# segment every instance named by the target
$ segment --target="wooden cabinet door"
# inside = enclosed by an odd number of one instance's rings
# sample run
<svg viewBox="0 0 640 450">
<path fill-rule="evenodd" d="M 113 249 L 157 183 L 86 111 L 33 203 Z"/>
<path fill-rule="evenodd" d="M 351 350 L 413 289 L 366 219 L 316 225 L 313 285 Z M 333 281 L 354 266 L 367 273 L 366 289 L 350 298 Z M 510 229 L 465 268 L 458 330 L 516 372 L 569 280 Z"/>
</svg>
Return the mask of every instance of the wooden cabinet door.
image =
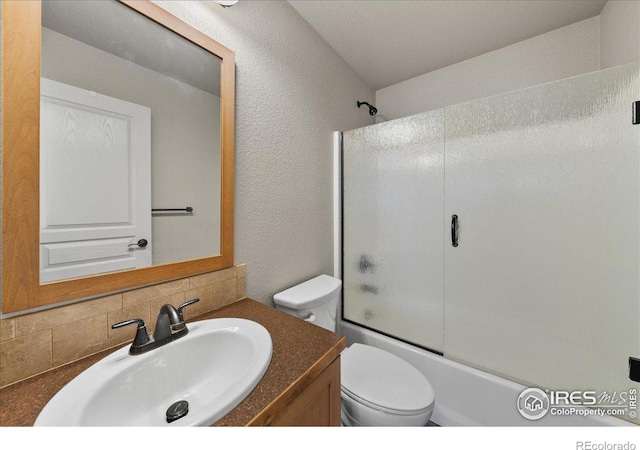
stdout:
<svg viewBox="0 0 640 450">
<path fill-rule="evenodd" d="M 298 396 L 274 418 L 270 425 L 279 426 L 340 426 L 341 422 L 340 417 L 341 410 L 340 401 L 340 358 L 338 357 Z"/>
</svg>

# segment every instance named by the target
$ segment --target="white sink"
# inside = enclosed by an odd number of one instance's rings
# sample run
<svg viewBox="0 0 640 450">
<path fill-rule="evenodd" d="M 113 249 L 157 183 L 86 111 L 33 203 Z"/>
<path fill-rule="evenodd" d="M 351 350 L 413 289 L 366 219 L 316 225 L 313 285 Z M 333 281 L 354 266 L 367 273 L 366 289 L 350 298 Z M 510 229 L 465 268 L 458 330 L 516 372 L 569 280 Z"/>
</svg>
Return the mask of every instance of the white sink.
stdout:
<svg viewBox="0 0 640 450">
<path fill-rule="evenodd" d="M 44 408 L 35 422 L 35 426 L 205 426 L 213 424 L 237 406 L 256 386 L 266 371 L 272 357 L 272 340 L 267 330 L 259 324 L 245 319 L 225 318 L 188 323 L 189 333 L 180 339 L 141 355 L 128 355 L 128 346 L 113 353 L 98 362 L 79 375 L 58 392 Z M 166 412 L 171 405 L 179 400 L 186 400 L 189 405 L 189 414 L 171 423 L 167 423 Z"/>
</svg>

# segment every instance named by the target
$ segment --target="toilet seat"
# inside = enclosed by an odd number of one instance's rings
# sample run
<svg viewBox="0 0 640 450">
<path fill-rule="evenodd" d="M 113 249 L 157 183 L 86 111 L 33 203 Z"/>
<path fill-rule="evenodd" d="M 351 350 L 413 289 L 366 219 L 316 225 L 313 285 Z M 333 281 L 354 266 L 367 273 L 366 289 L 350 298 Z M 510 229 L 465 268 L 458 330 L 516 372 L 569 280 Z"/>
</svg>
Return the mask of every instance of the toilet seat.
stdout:
<svg viewBox="0 0 640 450">
<path fill-rule="evenodd" d="M 388 414 L 399 416 L 415 416 L 422 415 L 428 413 L 432 411 L 435 403 L 432 403 L 428 406 L 423 409 L 419 410 L 411 410 L 413 411 L 391 409 L 383 406 L 372 403 L 364 399 L 353 394 L 344 388 L 341 388 L 341 393 L 343 397 L 343 401 L 345 400 L 345 396 L 351 400 L 361 405 L 365 406 L 374 410 L 382 412 Z"/>
<path fill-rule="evenodd" d="M 341 359 L 341 390 L 344 395 L 363 405 L 389 414 L 411 416 L 425 414 L 433 409 L 435 397 L 434 391 L 428 380 L 412 365 L 400 358 L 386 351 L 370 346 L 356 343 L 342 352 Z"/>
</svg>

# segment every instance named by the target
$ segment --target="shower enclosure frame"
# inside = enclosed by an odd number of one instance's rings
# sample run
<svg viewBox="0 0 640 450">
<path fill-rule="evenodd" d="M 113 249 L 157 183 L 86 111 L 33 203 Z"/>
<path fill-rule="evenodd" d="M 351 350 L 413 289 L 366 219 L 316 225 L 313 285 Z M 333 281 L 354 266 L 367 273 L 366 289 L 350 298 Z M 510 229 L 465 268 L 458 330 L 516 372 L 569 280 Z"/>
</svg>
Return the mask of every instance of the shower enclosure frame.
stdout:
<svg viewBox="0 0 640 450">
<path fill-rule="evenodd" d="M 560 122 L 552 120 L 549 121 L 550 125 L 543 122 L 542 125 L 543 127 L 547 126 L 552 128 L 556 126 L 555 132 L 561 133 L 565 129 L 571 129 L 574 122 L 582 120 L 596 120 L 591 117 L 592 112 L 595 117 L 604 117 L 605 123 L 609 124 L 611 123 L 607 121 L 614 112 L 609 112 L 608 108 L 612 108 L 618 101 L 620 107 L 617 111 L 624 109 L 624 116 L 620 115 L 616 116 L 618 119 L 623 120 L 625 124 L 630 125 L 633 121 L 633 119 L 630 120 L 632 113 L 637 107 L 638 103 L 636 103 L 640 97 L 640 85 L 638 81 L 640 78 L 640 64 L 635 63 L 632 64 L 602 71 L 598 71 L 590 74 L 583 75 L 569 79 L 559 81 L 514 92 L 472 101 L 462 105 L 455 105 L 444 109 L 450 108 L 447 112 L 455 111 L 455 108 L 463 109 L 467 108 L 471 111 L 482 112 L 484 108 L 488 107 L 490 112 L 492 107 L 496 111 L 500 112 L 501 111 L 498 106 L 502 107 L 505 104 L 509 103 L 508 100 L 512 100 L 507 97 L 511 94 L 515 100 L 511 103 L 525 104 L 527 103 L 522 101 L 528 95 L 540 95 L 540 93 L 548 92 L 554 95 L 547 100 L 551 108 L 551 115 L 555 114 L 560 116 Z M 379 329 L 376 327 L 367 325 L 364 321 L 353 320 L 345 311 L 349 302 L 349 289 L 348 285 L 349 281 L 344 278 L 349 276 L 348 272 L 348 264 L 345 266 L 345 247 L 346 249 L 345 240 L 347 236 L 347 231 L 345 227 L 345 215 L 346 209 L 350 207 L 345 202 L 345 180 L 348 186 L 348 173 L 345 173 L 345 156 L 347 149 L 345 149 L 345 143 L 344 134 L 340 133 L 339 159 L 340 163 L 340 215 L 339 219 L 340 225 L 340 246 L 341 250 L 339 258 L 340 258 L 340 275 L 343 281 L 343 287 L 340 316 L 345 329 L 350 329 L 354 327 L 370 331 L 375 334 L 385 336 L 393 340 L 407 344 L 413 347 L 419 348 L 432 354 L 446 357 L 448 361 L 458 361 L 468 366 L 477 368 L 483 371 L 487 374 L 495 374 L 503 379 L 518 383 L 522 386 L 533 386 L 548 387 L 552 389 L 561 389 L 563 384 L 570 384 L 566 381 L 571 379 L 568 374 L 572 374 L 577 382 L 574 386 L 567 386 L 575 389 L 580 388 L 584 389 L 585 387 L 579 383 L 592 383 L 590 384 L 600 387 L 605 386 L 619 386 L 621 381 L 619 375 L 626 368 L 622 366 L 621 360 L 626 367 L 626 358 L 618 358 L 615 363 L 618 368 L 614 370 L 618 375 L 618 381 L 610 385 L 597 385 L 596 381 L 599 379 L 596 375 L 592 377 L 588 374 L 584 373 L 580 367 L 581 363 L 588 371 L 591 366 L 584 366 L 589 361 L 594 361 L 600 357 L 598 357 L 583 355 L 580 353 L 576 352 L 575 356 L 576 360 L 569 359 L 567 365 L 571 366 L 575 361 L 576 365 L 576 369 L 566 368 L 562 368 L 566 373 L 564 374 L 565 378 L 560 378 L 554 383 L 554 378 L 555 374 L 551 373 L 544 374 L 540 376 L 537 375 L 533 377 L 533 381 L 527 381 L 528 372 L 525 370 L 523 373 L 523 368 L 531 367 L 532 365 L 520 364 L 520 366 L 516 365 L 514 371 L 510 372 L 512 368 L 507 365 L 510 363 L 509 358 L 513 355 L 505 355 L 503 360 L 506 366 L 498 367 L 484 366 L 485 360 L 481 359 L 484 358 L 490 362 L 495 360 L 499 360 L 499 354 L 497 359 L 495 353 L 491 355 L 491 350 L 489 345 L 482 345 L 482 335 L 478 340 L 477 344 L 481 346 L 479 353 L 486 352 L 482 357 L 482 355 L 475 361 L 470 358 L 469 357 L 468 351 L 466 355 L 463 348 L 462 351 L 460 345 L 461 339 L 453 339 L 458 342 L 453 346 L 448 347 L 454 349 L 453 356 L 451 351 L 447 351 L 446 343 L 442 351 L 432 348 L 428 345 L 421 344 L 404 338 L 393 333 L 390 333 L 383 329 Z M 579 308 L 580 312 L 578 317 L 586 317 L 585 327 L 589 326 L 594 317 L 604 320 L 609 320 L 608 324 L 613 324 L 615 330 L 616 323 L 620 322 L 619 328 L 626 328 L 625 332 L 621 333 L 616 330 L 617 339 L 618 339 L 625 335 L 636 347 L 626 345 L 627 349 L 631 354 L 627 356 L 633 356 L 637 357 L 638 350 L 635 342 L 640 334 L 640 327 L 637 327 L 637 319 L 632 318 L 638 310 L 638 304 L 633 303 L 633 300 L 629 300 L 630 296 L 627 294 L 633 290 L 627 286 L 625 293 L 619 295 L 626 295 L 626 296 L 627 300 L 620 301 L 617 297 L 603 297 L 602 295 L 594 297 L 602 300 L 592 300 L 602 302 L 606 300 L 608 308 L 609 303 L 613 304 L 612 302 L 614 299 L 616 304 L 624 305 L 626 301 L 626 310 L 624 306 L 622 311 L 627 311 L 626 313 L 622 312 L 622 316 L 616 315 L 616 313 L 612 313 L 608 315 L 604 312 L 605 310 L 600 311 L 602 307 L 595 306 L 595 310 L 593 304 L 583 304 L 578 302 L 575 307 L 569 305 L 565 308 L 569 313 L 572 308 Z M 629 164 L 630 170 L 628 170 L 624 164 L 622 166 L 619 164 L 621 160 L 618 161 L 618 167 L 625 167 L 625 169 L 620 172 L 610 172 L 614 175 L 609 178 L 603 178 L 601 173 L 595 177 L 600 182 L 606 179 L 605 183 L 609 183 L 604 187 L 609 188 L 608 184 L 623 183 L 631 173 L 635 180 L 630 184 L 627 185 L 631 187 L 631 198 L 634 203 L 633 209 L 630 214 L 632 215 L 633 220 L 629 222 L 632 232 L 628 234 L 632 237 L 629 241 L 629 245 L 632 249 L 631 252 L 636 251 L 638 246 L 633 244 L 638 244 L 638 230 L 633 225 L 638 223 L 636 213 L 640 208 L 640 202 L 637 202 L 637 180 L 640 169 L 640 165 L 638 165 L 638 141 L 638 135 L 637 131 L 640 131 L 640 126 L 632 132 L 632 138 L 623 138 L 623 141 L 627 144 L 631 143 L 631 149 L 636 151 L 632 155 L 631 159 L 626 160 Z M 598 170 L 612 170 L 609 168 L 601 168 L 608 161 L 609 157 L 614 158 L 620 158 L 618 152 L 615 151 L 620 149 L 616 146 L 611 148 L 605 146 L 608 153 L 602 153 L 595 158 L 587 157 L 587 163 L 577 168 L 577 170 L 581 170 L 585 173 L 578 174 L 579 177 L 588 178 L 592 175 L 588 170 L 584 172 L 585 168 L 589 169 L 592 167 Z M 605 134 L 605 131 L 612 132 L 610 130 L 595 128 L 595 132 L 590 132 L 590 123 L 583 126 L 581 134 L 577 135 L 575 138 L 571 138 L 567 141 L 566 136 L 558 135 L 558 141 L 562 141 L 563 138 L 568 142 L 581 139 L 589 141 L 589 139 L 597 143 L 587 145 L 587 148 L 603 149 L 602 144 L 604 141 L 609 146 L 609 142 L 604 138 L 599 140 L 598 134 Z M 570 333 L 569 337 L 570 341 L 574 335 L 576 339 L 582 339 L 601 335 L 597 333 L 593 335 L 588 331 L 580 330 L 575 327 L 571 328 L 567 328 L 574 331 L 566 331 Z M 446 225 L 448 225 L 448 219 L 452 212 L 445 202 L 445 207 L 446 211 L 442 225 L 443 229 L 439 230 L 444 235 L 448 235 Z M 629 269 L 633 270 L 636 265 L 637 267 L 637 257 L 629 258 L 629 252 L 623 260 L 626 261 L 627 273 Z M 456 137 L 452 138 L 446 137 L 446 148 L 445 152 L 448 156 L 451 149 L 456 149 L 455 141 Z M 562 104 L 563 95 L 572 95 L 577 98 L 572 98 L 572 102 L 568 102 L 567 104 L 573 106 L 568 109 Z M 582 82 L 587 88 L 585 95 L 577 95 L 578 91 L 573 91 L 573 85 L 580 87 Z M 464 232 L 464 236 L 461 245 L 464 248 L 469 242 L 471 230 L 468 228 Z M 582 351 L 580 346 L 570 343 L 570 345 L 575 347 L 568 347 L 564 354 L 565 356 L 569 356 L 573 348 Z M 614 84 L 618 81 L 611 81 L 606 77 L 612 77 L 613 80 L 617 75 L 615 74 L 622 74 L 620 80 L 622 80 L 620 86 Z M 570 290 L 564 293 L 567 301 L 572 301 L 576 299 L 571 295 L 572 291 Z M 458 303 L 454 304 L 454 308 L 460 310 L 467 307 L 463 302 L 458 301 Z M 469 215 L 467 214 L 462 216 L 463 226 L 466 224 L 469 227 Z M 617 96 L 623 89 L 626 89 L 627 95 L 621 100 Z M 579 250 L 576 255 L 584 254 L 591 255 L 588 245 L 582 253 Z M 551 342 L 555 339 L 553 332 L 557 334 L 557 331 L 552 330 L 550 337 L 546 338 L 546 341 Z M 571 162 L 573 160 L 567 159 L 559 159 L 555 164 L 567 163 L 567 161 Z M 517 133 L 511 133 L 507 130 L 502 133 L 506 136 L 518 136 Z M 448 324 L 449 329 L 456 328 L 456 323 L 449 320 Z M 449 247 L 452 244 L 444 236 L 444 243 L 445 247 Z M 450 258 L 446 252 L 442 263 L 446 266 L 448 257 Z M 553 363 L 549 363 L 547 369 L 544 369 L 548 372 L 552 371 L 549 367 L 557 366 Z M 446 307 L 450 301 L 445 294 L 444 307 Z M 469 139 L 464 134 L 464 127 L 458 129 L 463 131 L 462 139 Z M 565 120 L 565 116 L 561 115 L 566 113 L 567 125 L 563 125 L 562 121 Z M 631 287 L 636 288 L 633 284 L 632 279 L 628 279 L 627 284 L 631 283 Z M 547 114 L 550 112 L 541 109 L 539 114 Z M 594 203 L 594 205 L 607 205 L 607 202 Z M 524 122 L 521 126 L 524 131 L 528 125 Z M 601 264 L 608 264 L 609 259 L 605 258 Z M 474 127 L 478 127 L 482 120 L 472 125 Z M 450 192 L 447 192 L 446 201 L 449 201 Z M 465 151 L 464 144 L 461 148 L 458 144 L 458 149 Z M 549 158 L 555 158 L 555 154 L 551 152 Z M 547 190 L 554 193 L 553 188 L 549 186 Z M 548 289 L 553 289 L 554 284 L 550 283 Z M 627 101 L 629 101 L 632 108 L 627 108 Z M 602 107 L 604 112 L 600 113 L 597 110 Z M 446 119 L 447 125 L 454 121 Z M 591 95 L 595 96 L 593 101 L 588 97 Z M 556 356 L 556 360 L 559 355 L 564 355 L 560 351 Z M 351 254 L 351 259 L 358 254 L 358 253 Z M 610 212 L 609 209 L 604 208 L 602 211 Z M 605 296 L 610 291 L 603 290 Z M 628 92 L 631 92 L 632 99 L 631 101 Z M 508 119 L 508 112 L 503 115 Z M 559 340 L 557 345 L 564 345 Z M 446 335 L 443 334 L 445 342 L 447 339 Z M 443 169 L 448 167 L 445 162 Z M 480 137 L 482 141 L 483 134 L 479 134 Z M 584 273 L 590 273 L 588 268 Z M 497 115 L 502 121 L 502 117 L 499 114 Z M 557 107 L 558 109 L 554 112 L 553 108 Z M 505 304 L 506 307 L 508 311 L 509 305 Z M 606 352 L 607 345 L 603 346 Z M 587 209 L 592 206 L 593 205 L 587 205 Z M 615 193 L 615 188 L 610 191 Z M 491 138 L 487 142 L 492 143 Z M 448 320 L 445 316 L 442 320 Z M 521 347 L 523 351 L 527 347 Z M 370 127 L 375 127 L 379 125 L 373 125 Z M 596 185 L 599 190 L 601 186 Z M 590 224 L 585 221 L 586 226 Z M 352 339 L 359 339 L 356 337 L 352 337 Z M 601 81 L 598 81 L 598 77 L 600 77 Z M 461 159 L 458 159 L 458 163 L 460 163 Z M 570 207 L 575 207 L 575 205 L 570 205 Z M 354 264 L 353 259 L 350 264 Z M 607 277 L 605 273 L 602 277 Z M 637 330 L 632 330 L 634 326 Z M 546 304 L 543 300 L 542 305 Z M 550 142 L 555 141 L 552 138 Z M 597 208 L 593 211 L 599 211 Z M 611 263 L 610 268 L 614 266 Z M 602 368 L 597 370 L 606 370 Z M 574 103 L 576 107 L 573 109 Z M 475 114 L 480 116 L 483 114 Z M 593 192 L 597 195 L 597 191 Z M 632 262 L 636 260 L 636 264 Z M 580 273 L 579 269 L 576 273 Z M 496 304 L 500 305 L 500 301 Z M 557 387 L 559 383 L 561 387 Z M 580 232 L 580 229 L 575 230 Z M 544 279 L 541 280 L 544 284 Z M 544 103 L 540 103 L 541 106 Z M 505 121 L 509 121 L 506 118 Z M 474 122 L 471 119 L 470 122 Z M 499 179 L 497 179 L 499 185 Z M 560 194 L 562 191 L 558 191 Z M 596 226 L 600 226 L 597 223 Z M 595 256 L 598 253 L 594 253 Z M 514 329 L 512 326 L 510 329 Z M 601 158 L 600 160 L 596 158 Z"/>
</svg>

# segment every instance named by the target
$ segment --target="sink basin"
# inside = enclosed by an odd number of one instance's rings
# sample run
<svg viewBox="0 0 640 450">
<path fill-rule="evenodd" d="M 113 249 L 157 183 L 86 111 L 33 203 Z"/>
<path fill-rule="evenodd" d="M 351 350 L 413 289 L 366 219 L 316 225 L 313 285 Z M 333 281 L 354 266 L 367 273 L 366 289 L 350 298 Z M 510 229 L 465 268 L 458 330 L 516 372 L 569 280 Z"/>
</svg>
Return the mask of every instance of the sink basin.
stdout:
<svg viewBox="0 0 640 450">
<path fill-rule="evenodd" d="M 128 346 L 109 355 L 80 374 L 56 394 L 44 408 L 35 422 L 35 426 L 208 426 L 220 419 L 241 402 L 254 388 L 264 375 L 270 362 L 272 353 L 272 340 L 267 330 L 259 324 L 245 319 L 221 318 L 188 323 L 189 334 L 164 346 L 136 356 L 128 355 Z M 189 405 L 189 412 L 179 419 L 167 424 L 166 413 L 171 404 L 185 399 Z"/>
</svg>

